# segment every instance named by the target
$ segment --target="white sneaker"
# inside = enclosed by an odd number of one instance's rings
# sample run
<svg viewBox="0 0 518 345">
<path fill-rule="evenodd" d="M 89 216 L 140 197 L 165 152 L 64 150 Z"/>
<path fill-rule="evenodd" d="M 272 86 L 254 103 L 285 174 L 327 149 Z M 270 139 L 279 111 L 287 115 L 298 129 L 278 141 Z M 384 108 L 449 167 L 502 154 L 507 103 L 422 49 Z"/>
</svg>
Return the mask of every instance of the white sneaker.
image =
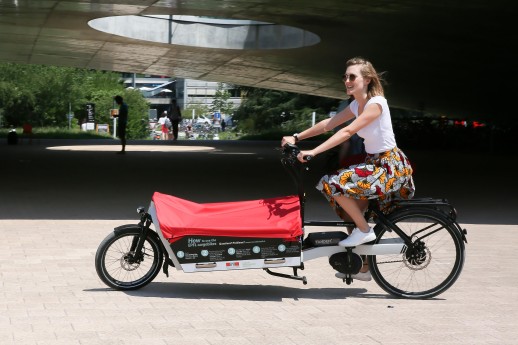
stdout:
<svg viewBox="0 0 518 345">
<path fill-rule="evenodd" d="M 353 280 L 369 281 L 373 278 L 372 277 L 369 270 L 368 272 L 359 272 L 358 274 L 354 275 L 351 276 Z M 346 275 L 344 273 L 338 272 L 334 276 L 340 279 L 345 279 Z"/>
<path fill-rule="evenodd" d="M 372 241 L 376 239 L 376 236 L 374 232 L 373 228 L 369 228 L 369 232 L 366 233 L 357 228 L 354 228 L 352 232 L 347 238 L 343 240 L 338 243 L 340 246 L 347 247 L 354 247 L 364 243 Z"/>
<path fill-rule="evenodd" d="M 345 273 L 337 272 L 336 274 L 335 272 L 335 277 L 341 279 L 345 279 L 346 275 Z"/>
<path fill-rule="evenodd" d="M 358 274 L 354 275 L 352 275 L 353 280 L 368 281 L 372 280 L 372 277 L 370 271 L 366 271 L 368 272 L 359 272 Z"/>
</svg>

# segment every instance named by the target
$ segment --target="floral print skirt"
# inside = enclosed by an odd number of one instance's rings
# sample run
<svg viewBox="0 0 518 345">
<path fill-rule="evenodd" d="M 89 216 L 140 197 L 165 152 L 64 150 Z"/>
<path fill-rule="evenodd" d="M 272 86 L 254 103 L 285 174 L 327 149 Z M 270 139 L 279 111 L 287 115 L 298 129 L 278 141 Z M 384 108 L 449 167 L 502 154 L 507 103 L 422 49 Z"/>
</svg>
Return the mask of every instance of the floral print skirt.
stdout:
<svg viewBox="0 0 518 345">
<path fill-rule="evenodd" d="M 378 199 L 381 211 L 386 212 L 390 211 L 390 205 L 392 200 L 403 199 L 409 199 L 413 197 L 415 189 L 412 177 L 412 168 L 408 159 L 400 149 L 396 147 L 397 148 L 376 154 L 367 154 L 365 162 L 357 165 L 354 165 L 331 174 L 323 176 L 316 187 L 328 200 L 333 208 L 341 208 L 334 200 L 333 196 L 343 195 L 347 197 L 361 200 Z"/>
</svg>

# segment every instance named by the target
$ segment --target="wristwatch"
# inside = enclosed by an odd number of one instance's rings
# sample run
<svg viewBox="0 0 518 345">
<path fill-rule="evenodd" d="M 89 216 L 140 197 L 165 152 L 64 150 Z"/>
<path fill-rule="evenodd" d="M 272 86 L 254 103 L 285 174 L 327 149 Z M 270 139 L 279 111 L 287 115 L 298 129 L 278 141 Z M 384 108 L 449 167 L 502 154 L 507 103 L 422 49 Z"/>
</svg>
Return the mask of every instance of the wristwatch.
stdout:
<svg viewBox="0 0 518 345">
<path fill-rule="evenodd" d="M 295 143 L 299 141 L 298 134 L 299 133 L 296 133 L 291 136 L 295 139 Z"/>
</svg>

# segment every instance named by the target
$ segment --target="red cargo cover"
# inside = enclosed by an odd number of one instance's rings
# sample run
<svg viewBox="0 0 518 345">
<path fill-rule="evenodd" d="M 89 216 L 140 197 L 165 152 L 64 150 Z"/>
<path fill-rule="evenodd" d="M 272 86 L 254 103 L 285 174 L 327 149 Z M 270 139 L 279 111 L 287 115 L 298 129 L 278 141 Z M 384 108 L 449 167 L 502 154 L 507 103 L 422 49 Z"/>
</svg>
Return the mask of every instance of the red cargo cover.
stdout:
<svg viewBox="0 0 518 345">
<path fill-rule="evenodd" d="M 207 236 L 250 237 L 261 238 L 281 238 L 289 240 L 294 240 L 303 234 L 300 213 L 300 204 L 298 196 L 288 196 L 247 201 L 211 203 L 200 204 L 173 196 L 155 192 L 152 199 L 155 205 L 157 215 L 161 230 L 165 238 L 172 242 L 184 236 L 190 235 Z"/>
</svg>

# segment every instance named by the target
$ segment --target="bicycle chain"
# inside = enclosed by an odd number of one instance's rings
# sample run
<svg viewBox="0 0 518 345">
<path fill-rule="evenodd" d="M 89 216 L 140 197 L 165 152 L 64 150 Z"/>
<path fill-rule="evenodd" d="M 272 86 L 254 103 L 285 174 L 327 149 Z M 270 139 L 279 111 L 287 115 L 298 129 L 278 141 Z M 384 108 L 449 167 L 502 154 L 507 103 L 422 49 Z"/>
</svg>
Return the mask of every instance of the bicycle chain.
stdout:
<svg viewBox="0 0 518 345">
<path fill-rule="evenodd" d="M 393 263 L 404 262 L 404 260 L 393 260 L 395 261 L 391 261 L 377 262 L 377 264 Z"/>
</svg>

